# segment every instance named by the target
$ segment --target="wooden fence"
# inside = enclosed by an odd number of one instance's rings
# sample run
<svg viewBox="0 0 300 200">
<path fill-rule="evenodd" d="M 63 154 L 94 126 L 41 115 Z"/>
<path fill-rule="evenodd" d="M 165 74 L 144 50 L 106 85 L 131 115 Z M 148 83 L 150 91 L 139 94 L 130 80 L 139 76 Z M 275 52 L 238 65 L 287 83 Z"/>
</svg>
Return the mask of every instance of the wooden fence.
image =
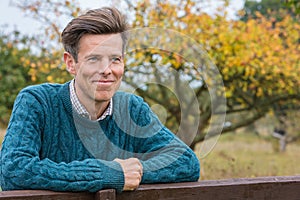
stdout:
<svg viewBox="0 0 300 200">
<path fill-rule="evenodd" d="M 10 200 L 14 199 L 31 200 L 38 200 L 42 199 L 53 200 L 160 200 L 164 199 L 171 200 L 213 200 L 236 199 L 258 200 L 262 199 L 267 200 L 300 200 L 300 175 L 298 176 L 270 177 L 265 177 L 249 179 L 211 180 L 207 181 L 179 183 L 163 184 L 156 184 L 142 185 L 136 190 L 132 192 L 115 193 L 115 190 L 111 189 L 102 190 L 96 193 L 83 193 L 61 192 L 57 192 L 41 190 L 28 190 L 8 191 L 0 192 L 0 200 Z"/>
</svg>

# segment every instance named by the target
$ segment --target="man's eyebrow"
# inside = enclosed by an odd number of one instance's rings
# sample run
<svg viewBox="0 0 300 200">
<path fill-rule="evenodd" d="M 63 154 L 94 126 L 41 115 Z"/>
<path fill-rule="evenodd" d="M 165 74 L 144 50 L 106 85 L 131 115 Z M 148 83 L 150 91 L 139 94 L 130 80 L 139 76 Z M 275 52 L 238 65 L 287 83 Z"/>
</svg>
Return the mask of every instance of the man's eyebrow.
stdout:
<svg viewBox="0 0 300 200">
<path fill-rule="evenodd" d="M 113 53 L 115 54 L 111 54 L 110 57 L 122 57 L 122 53 Z"/>
<path fill-rule="evenodd" d="M 91 53 L 89 54 L 85 56 L 84 55 L 84 59 L 89 59 L 87 58 L 95 57 L 100 58 L 100 59 L 104 57 L 106 55 L 104 55 L 97 53 Z M 121 57 L 124 55 L 120 52 L 121 53 L 117 52 L 114 52 L 110 54 L 109 53 L 108 57 Z"/>
<path fill-rule="evenodd" d="M 103 57 L 103 55 L 91 53 L 92 54 L 89 54 L 84 57 L 85 59 L 88 58 L 95 57 L 99 58 Z"/>
</svg>

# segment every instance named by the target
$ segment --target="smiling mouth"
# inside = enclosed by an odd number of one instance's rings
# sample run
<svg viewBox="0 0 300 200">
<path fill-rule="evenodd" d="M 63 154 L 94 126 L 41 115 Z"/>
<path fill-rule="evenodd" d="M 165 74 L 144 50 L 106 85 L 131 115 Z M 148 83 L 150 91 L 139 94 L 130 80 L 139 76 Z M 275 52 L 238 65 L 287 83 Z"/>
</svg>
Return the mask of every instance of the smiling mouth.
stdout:
<svg viewBox="0 0 300 200">
<path fill-rule="evenodd" d="M 103 85 L 103 86 L 107 85 L 107 86 L 112 84 L 115 82 L 112 80 L 96 80 L 98 81 L 94 81 L 92 82 L 98 85 Z"/>
<path fill-rule="evenodd" d="M 105 83 L 109 82 L 113 82 L 113 80 L 97 80 L 99 81 L 94 81 L 96 82 Z"/>
</svg>

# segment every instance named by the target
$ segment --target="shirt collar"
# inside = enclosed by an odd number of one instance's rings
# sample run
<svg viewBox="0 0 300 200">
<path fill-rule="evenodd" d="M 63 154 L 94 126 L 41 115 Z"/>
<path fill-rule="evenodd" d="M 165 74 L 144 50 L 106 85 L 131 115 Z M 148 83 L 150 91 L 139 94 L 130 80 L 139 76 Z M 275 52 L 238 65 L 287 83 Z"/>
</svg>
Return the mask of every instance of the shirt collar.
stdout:
<svg viewBox="0 0 300 200">
<path fill-rule="evenodd" d="M 87 110 L 86 109 L 80 102 L 77 96 L 75 89 L 75 79 L 73 79 L 70 83 L 69 87 L 70 91 L 70 97 L 72 105 L 72 106 L 78 114 L 86 118 L 91 119 L 91 117 Z M 110 115 L 112 115 L 112 110 L 113 102 L 111 98 L 109 104 L 107 108 L 104 112 L 96 121 L 98 121 L 102 120 L 106 117 Z"/>
</svg>

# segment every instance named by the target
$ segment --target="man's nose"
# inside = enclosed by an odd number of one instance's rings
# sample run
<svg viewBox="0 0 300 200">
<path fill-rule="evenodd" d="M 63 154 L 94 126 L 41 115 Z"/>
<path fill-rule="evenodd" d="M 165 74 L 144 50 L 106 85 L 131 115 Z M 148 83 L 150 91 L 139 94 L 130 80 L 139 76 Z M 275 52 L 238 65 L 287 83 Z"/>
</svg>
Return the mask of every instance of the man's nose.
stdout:
<svg viewBox="0 0 300 200">
<path fill-rule="evenodd" d="M 102 59 L 100 63 L 99 69 L 99 73 L 102 74 L 110 74 L 111 72 L 110 65 L 112 64 L 108 58 L 104 59 Z"/>
</svg>

